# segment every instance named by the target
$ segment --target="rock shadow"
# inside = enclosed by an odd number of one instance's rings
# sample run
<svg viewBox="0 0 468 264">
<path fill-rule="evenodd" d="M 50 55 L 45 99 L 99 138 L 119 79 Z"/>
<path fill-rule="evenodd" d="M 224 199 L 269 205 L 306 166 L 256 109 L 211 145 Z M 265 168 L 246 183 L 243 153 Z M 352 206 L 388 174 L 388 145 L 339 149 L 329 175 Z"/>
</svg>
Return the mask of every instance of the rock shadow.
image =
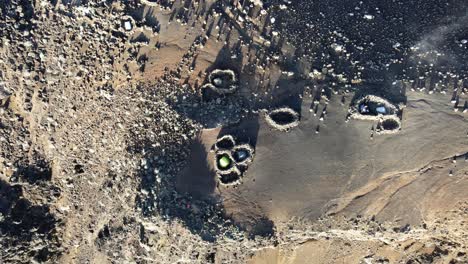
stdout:
<svg viewBox="0 0 468 264">
<path fill-rule="evenodd" d="M 176 188 L 179 193 L 185 193 L 196 199 L 209 199 L 210 195 L 212 195 L 215 189 L 216 185 L 215 172 L 209 163 L 210 161 L 206 147 L 199 135 L 190 146 L 190 153 L 187 166 L 178 176 L 176 180 Z"/>
<path fill-rule="evenodd" d="M 254 239 L 256 236 L 265 237 L 273 237 L 275 234 L 275 227 L 273 221 L 265 217 L 263 217 L 259 219 L 258 220 L 253 226 L 248 229 L 250 229 L 248 233 L 250 239 Z"/>
<path fill-rule="evenodd" d="M 259 129 L 259 115 L 253 114 L 248 114 L 239 122 L 235 124 L 227 126 L 223 126 L 219 134 L 218 138 L 227 135 L 232 135 L 236 140 L 236 145 L 243 144 L 248 144 L 255 148 L 257 142 Z"/>
<path fill-rule="evenodd" d="M 0 216 L 3 218 L 0 222 L 0 244 L 4 250 L 0 251 L 0 258 L 6 262 L 13 261 L 15 262 L 22 258 L 41 262 L 50 261 L 59 255 L 58 247 L 59 245 L 59 240 L 57 232 L 57 227 L 60 223 L 51 212 L 49 206 L 45 205 L 35 205 L 30 201 L 23 197 L 23 190 L 21 186 L 17 185 L 12 185 L 0 179 Z M 26 251 L 21 250 L 25 248 L 30 249 Z"/>
<path fill-rule="evenodd" d="M 391 87 L 388 85 L 368 85 L 359 87 L 359 89 L 356 89 L 353 98 L 351 99 L 349 107 L 351 107 L 360 99 L 368 95 L 372 95 L 380 97 L 388 101 L 395 106 L 401 105 L 406 105 L 407 101 L 406 90 L 406 85 L 400 82 L 398 85 L 398 89 L 395 89 L 395 87 Z"/>
<path fill-rule="evenodd" d="M 50 163 L 45 160 L 41 158 L 37 158 L 34 162 L 30 164 L 18 164 L 18 169 L 11 178 L 11 182 L 26 182 L 30 184 L 35 184 L 43 182 L 49 182 L 52 178 L 52 169 Z"/>
</svg>

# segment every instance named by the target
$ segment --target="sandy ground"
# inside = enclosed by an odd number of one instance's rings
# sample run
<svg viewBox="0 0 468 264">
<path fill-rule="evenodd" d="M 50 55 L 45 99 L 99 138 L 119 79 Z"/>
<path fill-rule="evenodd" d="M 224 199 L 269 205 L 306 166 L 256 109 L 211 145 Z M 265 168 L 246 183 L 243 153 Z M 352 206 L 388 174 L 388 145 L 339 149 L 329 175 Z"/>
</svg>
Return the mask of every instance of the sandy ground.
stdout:
<svg viewBox="0 0 468 264">
<path fill-rule="evenodd" d="M 306 216 L 315 218 L 328 211 L 336 211 L 335 207 L 341 198 L 351 193 L 362 193 L 364 189 L 374 188 L 383 182 L 403 172 L 417 172 L 438 159 L 450 159 L 463 153 L 468 148 L 465 133 L 460 127 L 460 122 L 466 122 L 466 118 L 456 113 L 445 104 L 447 98 L 429 103 L 423 99 L 413 99 L 409 96 L 407 106 L 404 111 L 403 118 L 404 126 L 398 135 L 376 135 L 371 139 L 371 127 L 376 125 L 371 122 L 352 120 L 347 123 L 343 122 L 347 109 L 332 99 L 328 105 L 326 120 L 320 121 L 310 113 L 304 116 L 299 127 L 288 133 L 273 131 L 263 122 L 260 123 L 255 162 L 250 168 L 247 175 L 248 181 L 233 192 L 256 204 L 260 204 L 268 216 L 277 219 L 286 220 L 293 216 Z M 316 125 L 320 125 L 320 133 L 315 135 Z M 446 177 L 453 168 L 449 166 L 446 170 Z M 446 135 L 445 131 L 454 131 Z"/>
<path fill-rule="evenodd" d="M 157 1 L 9 0 L 0 3 L 0 263 L 467 263 L 468 179 L 468 91 L 466 2 L 415 1 L 411 7 L 402 1 L 383 3 L 376 1 L 295 1 Z M 215 141 L 226 134 L 255 148 L 254 157 L 237 186 L 223 186 L 214 171 Z M 368 94 L 380 96 L 401 108 L 401 130 L 391 134 L 378 134 L 376 120 L 346 120 L 355 99 Z M 213 69 L 233 69 L 237 79 L 235 93 L 221 96 L 202 89 Z M 265 120 L 266 112 L 286 105 L 300 115 L 299 125 L 285 132 L 273 129 Z"/>
</svg>

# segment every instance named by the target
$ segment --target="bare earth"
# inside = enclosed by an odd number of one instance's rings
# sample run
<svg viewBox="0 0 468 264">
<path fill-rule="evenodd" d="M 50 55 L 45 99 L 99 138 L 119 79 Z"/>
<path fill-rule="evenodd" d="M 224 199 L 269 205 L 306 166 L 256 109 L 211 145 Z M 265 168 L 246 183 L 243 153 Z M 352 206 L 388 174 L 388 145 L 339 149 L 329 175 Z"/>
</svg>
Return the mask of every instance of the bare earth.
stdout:
<svg viewBox="0 0 468 264">
<path fill-rule="evenodd" d="M 1 0 L 0 11 L 0 263 L 305 263 L 468 263 L 468 4 L 461 0 L 370 1 L 187 0 Z M 232 135 L 238 145 L 250 146 L 252 161 L 236 167 L 238 180 L 232 185 L 223 184 L 214 144 L 223 135 Z M 402 127 L 382 129 L 388 113 L 353 119 L 353 107 L 367 94 L 388 102 L 398 111 L 390 116 Z M 266 116 L 276 108 L 295 112 L 297 121 L 283 130 L 272 124 Z"/>
</svg>

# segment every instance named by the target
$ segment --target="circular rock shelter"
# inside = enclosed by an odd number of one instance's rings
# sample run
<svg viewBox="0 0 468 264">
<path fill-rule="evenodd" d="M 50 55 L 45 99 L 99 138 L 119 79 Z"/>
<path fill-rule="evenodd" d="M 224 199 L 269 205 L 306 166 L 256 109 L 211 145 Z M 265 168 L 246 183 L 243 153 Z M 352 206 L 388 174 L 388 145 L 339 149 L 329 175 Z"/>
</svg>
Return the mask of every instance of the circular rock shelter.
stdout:
<svg viewBox="0 0 468 264">
<path fill-rule="evenodd" d="M 209 82 L 205 84 L 202 88 L 211 90 L 218 94 L 222 94 L 221 95 L 234 93 L 238 87 L 238 81 L 235 73 L 231 70 L 227 69 L 228 70 L 214 69 L 207 78 Z"/>
<path fill-rule="evenodd" d="M 253 161 L 254 150 L 252 146 L 248 144 L 237 144 L 233 136 L 229 135 L 224 135 L 218 139 L 214 146 L 215 154 L 215 159 L 214 161 L 216 173 L 221 184 L 226 185 L 233 185 L 238 184 L 241 182 L 243 174 L 247 169 L 249 163 Z"/>
<path fill-rule="evenodd" d="M 287 107 L 281 107 L 267 112 L 265 117 L 268 124 L 272 127 L 278 130 L 283 131 L 288 131 L 292 128 L 298 126 L 300 118 L 298 113 L 292 109 Z"/>
</svg>

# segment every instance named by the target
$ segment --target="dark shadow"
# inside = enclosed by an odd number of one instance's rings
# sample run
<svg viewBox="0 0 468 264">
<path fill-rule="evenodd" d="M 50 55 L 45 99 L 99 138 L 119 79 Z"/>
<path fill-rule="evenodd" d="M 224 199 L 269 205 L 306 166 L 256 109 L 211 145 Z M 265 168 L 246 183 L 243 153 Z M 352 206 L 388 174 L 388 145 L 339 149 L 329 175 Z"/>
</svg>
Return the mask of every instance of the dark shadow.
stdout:
<svg viewBox="0 0 468 264">
<path fill-rule="evenodd" d="M 201 124 L 206 128 L 212 128 L 232 124 L 240 121 L 243 109 L 247 107 L 243 99 L 243 95 L 241 91 L 241 86 L 231 94 L 227 94 L 221 95 L 210 89 L 202 89 L 197 93 L 189 93 L 181 95 L 174 101 L 168 100 L 167 103 L 180 114 Z M 221 49 L 216 58 L 214 63 L 207 69 L 205 79 L 201 85 L 208 83 L 208 77 L 211 72 L 216 69 L 228 69 L 234 71 L 237 79 L 237 86 L 242 83 L 241 77 L 242 67 L 242 56 L 232 57 L 234 51 L 227 45 Z M 192 63 L 192 67 L 196 66 Z"/>
<path fill-rule="evenodd" d="M 216 69 L 220 69 L 224 70 L 226 69 L 233 70 L 238 78 L 241 72 L 243 67 L 242 60 L 243 59 L 242 54 L 238 53 L 238 50 L 236 49 L 236 45 L 233 45 L 233 48 L 229 47 L 230 43 L 226 44 L 228 45 L 224 45 L 218 53 L 213 64 L 208 67 L 206 73 L 207 79 L 210 72 Z M 234 58 L 233 55 L 238 55 Z M 205 83 L 208 81 L 205 79 Z"/>
<path fill-rule="evenodd" d="M 160 31 L 161 26 L 156 16 L 155 16 L 150 12 L 148 12 L 145 17 L 145 24 L 150 27 L 152 28 L 153 33 L 159 33 Z"/>
<path fill-rule="evenodd" d="M 236 144 L 245 144 L 245 143 L 249 144 L 254 148 L 255 148 L 257 141 L 259 129 L 259 115 L 250 114 L 245 117 L 238 123 L 231 125 L 222 127 L 220 132 L 218 138 L 227 135 L 232 135 L 236 140 Z"/>
<path fill-rule="evenodd" d="M 257 114 L 249 114 L 238 123 L 233 125 L 223 127 L 220 132 L 218 138 L 219 138 L 225 135 L 232 135 L 236 141 L 236 145 L 248 144 L 255 149 L 257 143 L 260 124 L 259 118 L 262 118 Z M 236 226 L 248 234 L 249 239 L 253 239 L 257 236 L 266 237 L 274 237 L 274 223 L 265 216 L 257 216 L 260 217 L 252 222 L 240 222 L 232 221 Z M 249 167 L 238 167 L 243 175 Z M 223 217 L 227 219 L 231 219 L 231 215 L 224 214 Z"/>
<path fill-rule="evenodd" d="M 50 165 L 46 160 L 39 158 L 33 162 L 35 163 L 29 164 L 18 164 L 18 169 L 11 178 L 11 182 L 27 182 L 31 184 L 35 184 L 37 183 L 50 181 L 52 178 L 52 169 Z"/>
<path fill-rule="evenodd" d="M 128 149 L 129 153 L 143 153 L 147 163 L 145 167 L 141 167 L 138 173 L 141 179 L 140 187 L 142 191 L 136 197 L 136 205 L 141 211 L 144 216 L 152 216 L 156 212 L 169 221 L 176 219 L 181 220 L 191 231 L 207 241 L 216 241 L 218 234 L 228 234 L 232 228 L 232 224 L 225 220 L 223 208 L 216 197 L 209 195 L 213 188 L 214 180 L 210 174 L 201 175 L 201 178 L 187 170 L 185 175 L 181 174 L 186 166 L 190 166 L 190 162 L 202 161 L 207 154 L 200 142 L 182 141 L 168 137 L 162 146 L 155 145 L 151 137 L 143 133 L 131 135 L 133 139 Z M 197 168 L 200 172 L 211 173 L 205 159 Z M 189 190 L 189 183 L 194 183 L 198 186 L 196 190 Z M 152 124 L 146 124 L 144 129 L 150 128 Z M 196 152 L 191 154 L 189 146 Z M 206 182 L 209 186 L 201 186 Z"/>
<path fill-rule="evenodd" d="M 250 237 L 261 236 L 272 236 L 273 223 L 267 224 L 264 218 L 253 226 L 241 227 L 232 222 L 225 212 L 219 197 L 213 195 L 217 182 L 216 177 L 209 163 L 208 153 L 200 138 L 198 138 L 190 144 L 190 150 L 187 156 L 186 168 L 176 173 L 163 164 L 174 164 L 175 159 L 179 161 L 183 156 L 179 152 L 187 149 L 187 145 L 176 142 L 165 142 L 172 146 L 170 151 L 166 151 L 164 155 L 160 155 L 161 149 L 157 148 L 147 139 L 135 142 L 134 147 L 128 151 L 146 153 L 148 164 L 148 169 L 140 169 L 141 183 L 140 188 L 146 190 L 148 195 L 139 195 L 136 199 L 137 206 L 142 209 L 143 215 L 150 216 L 155 210 L 169 220 L 174 219 L 181 219 L 191 231 L 207 241 L 215 241 L 220 234 L 229 236 L 233 226 L 248 232 Z M 259 130 L 258 116 L 249 116 L 239 123 L 222 129 L 222 133 L 235 135 L 238 143 L 248 143 L 255 147 Z M 163 176 L 172 173 L 177 174 L 175 178 L 168 178 Z M 158 168 L 158 173 L 154 174 L 154 168 Z"/>
<path fill-rule="evenodd" d="M 292 109 L 296 111 L 300 116 L 303 101 L 302 96 L 304 93 L 305 87 L 309 83 L 306 81 L 293 79 L 282 77 L 274 84 L 270 85 L 267 89 L 267 97 L 263 97 L 262 100 L 258 100 L 254 102 L 253 109 L 266 109 L 271 110 L 282 107 L 287 107 Z"/>
<path fill-rule="evenodd" d="M 141 32 L 136 36 L 134 37 L 129 41 L 132 43 L 149 43 L 150 39 L 150 38 L 145 35 L 145 33 Z"/>
<path fill-rule="evenodd" d="M 213 194 L 217 183 L 217 179 L 212 170 L 210 156 L 203 141 L 199 138 L 193 141 L 179 141 L 168 137 L 162 146 L 156 146 L 151 138 L 143 133 L 139 133 L 132 136 L 131 147 L 127 150 L 131 153 L 144 153 L 147 163 L 145 168 L 141 168 L 138 173 L 141 178 L 140 189 L 146 191 L 140 192 L 136 199 L 137 207 L 141 209 L 144 216 L 150 216 L 157 212 L 169 221 L 177 219 L 182 221 L 190 231 L 207 241 L 216 241 L 218 235 L 230 236 L 231 230 L 242 229 L 250 233 L 250 238 L 257 235 L 268 236 L 273 234 L 273 223 L 266 219 L 262 219 L 247 229 L 233 222 L 225 212 L 221 198 Z M 249 103 L 252 99 L 251 92 L 247 86 L 242 86 L 246 78 L 251 78 L 243 73 L 243 59 L 240 52 L 241 46 L 240 40 L 236 39 L 236 43 L 227 43 L 218 53 L 213 64 L 206 70 L 206 78 L 212 70 L 217 69 L 229 69 L 235 72 L 241 86 L 239 90 L 227 95 L 211 94 L 207 91 L 187 92 L 167 99 L 168 105 L 180 115 L 202 125 L 203 128 L 222 127 L 220 135 L 231 134 L 235 136 L 239 143 L 249 143 L 252 147 L 256 146 L 259 128 L 259 114 L 245 114 L 245 110 L 249 110 L 258 105 Z M 281 83 L 283 96 L 288 97 L 277 104 L 286 104 L 290 107 L 300 109 L 301 102 L 299 97 L 303 90 L 297 87 L 289 90 L 288 79 Z M 210 26 L 212 17 L 207 9 L 207 22 Z M 219 4 L 214 4 L 210 9 L 219 8 L 223 12 Z M 230 26 L 226 25 L 219 30 L 227 31 Z M 145 124 L 146 129 L 151 129 L 152 124 Z M 229 18 L 225 15 L 224 20 L 229 23 Z M 247 35 L 243 36 L 244 41 L 248 40 Z M 292 92 L 296 96 L 289 96 Z M 200 85 L 206 83 L 206 79 Z"/>
<path fill-rule="evenodd" d="M 268 237 L 272 238 L 274 236 L 275 232 L 275 227 L 273 221 L 265 217 L 261 217 L 263 218 L 258 219 L 256 223 L 251 227 L 250 227 L 248 231 L 250 240 L 251 239 L 253 239 L 257 236 L 264 237 Z"/>
<path fill-rule="evenodd" d="M 380 84 L 408 78 L 414 80 L 414 70 L 420 69 L 424 73 L 436 67 L 441 72 L 456 71 L 466 73 L 468 68 L 466 63 L 468 56 L 466 49 L 459 45 L 461 39 L 465 39 L 467 29 L 466 4 L 461 0 L 449 1 L 450 5 L 440 1 L 415 0 L 412 4 L 418 8 L 411 8 L 399 1 L 361 1 L 321 0 L 314 2 L 304 0 L 292 1 L 287 9 L 272 8 L 269 14 L 277 19 L 273 26 L 276 31 L 295 46 L 302 49 L 297 56 L 313 54 L 312 68 L 320 70 L 326 65 L 332 65 L 336 73 L 342 73 L 351 81 L 359 71 L 362 79 L 369 83 Z M 412 57 L 419 52 L 413 52 L 412 47 L 418 43 L 422 43 L 421 49 L 432 49 L 432 53 L 422 59 Z M 337 44 L 346 50 L 347 58 L 343 60 L 343 55 L 331 46 Z M 265 0 L 263 6 L 275 6 L 281 4 L 280 0 Z M 358 71 L 352 63 L 358 61 L 364 67 Z M 431 56 L 435 53 L 443 54 L 440 56 Z M 337 33 L 338 37 L 331 33 Z M 310 24 L 316 25 L 311 28 Z"/>
<path fill-rule="evenodd" d="M 395 120 L 391 119 L 386 119 L 379 124 L 379 128 L 383 130 L 394 130 L 399 128 L 400 126 Z"/>
<path fill-rule="evenodd" d="M 214 95 L 221 101 L 214 100 L 214 98 L 210 100 L 203 100 L 201 95 L 191 93 L 191 94 L 181 95 L 176 101 L 168 100 L 167 103 L 176 111 L 181 115 L 203 125 L 204 128 L 213 128 L 236 123 L 239 122 L 242 117 L 242 110 L 246 108 L 240 99 L 239 101 L 239 96 L 234 94 L 230 95 L 222 95 L 224 96 Z"/>
<path fill-rule="evenodd" d="M 190 153 L 187 166 L 178 176 L 176 180 L 176 188 L 179 193 L 186 193 L 196 199 L 205 199 L 212 194 L 216 186 L 216 178 L 214 170 L 210 168 L 208 156 L 206 149 L 201 140 L 201 138 L 196 138 L 190 147 Z"/>
<path fill-rule="evenodd" d="M 208 29 L 206 31 L 206 36 L 211 37 L 211 34 L 214 27 L 214 21 L 212 21 L 208 27 Z"/>
<path fill-rule="evenodd" d="M 18 259 L 33 259 L 39 262 L 51 261 L 56 258 L 59 254 L 58 248 L 59 244 L 57 229 L 59 222 L 51 213 L 49 207 L 45 205 L 33 205 L 30 201 L 23 197 L 23 189 L 19 186 L 12 185 L 0 179 L 0 212 L 3 219 L 0 222 L 0 244 L 5 250 L 0 251 L 0 258 L 6 262 L 13 261 L 18 261 Z M 25 253 L 24 248 L 29 249 Z M 14 255 L 10 254 L 14 251 Z"/>
<path fill-rule="evenodd" d="M 146 191 L 136 197 L 137 208 L 141 208 L 143 215 L 150 216 L 156 211 L 169 220 L 174 219 L 181 219 L 191 231 L 207 241 L 215 241 L 220 233 L 227 237 L 234 228 L 248 230 L 232 222 L 225 212 L 219 197 L 213 195 L 217 180 L 209 164 L 210 160 L 205 144 L 199 138 L 191 142 L 185 142 L 166 140 L 164 146 L 155 147 L 151 139 L 139 133 L 140 139 L 134 141 L 129 149 L 130 153 L 144 153 L 147 161 L 147 169 L 142 168 L 139 172 L 141 179 L 140 188 Z M 248 115 L 223 127 L 220 134 L 233 134 L 239 143 L 248 143 L 255 147 L 257 140 L 259 125 L 258 115 Z M 185 100 L 170 104 L 180 114 L 193 117 L 197 120 L 208 118 L 214 119 L 216 113 L 206 116 L 202 115 L 210 104 L 202 101 L 194 95 L 186 95 Z M 257 227 L 248 227 L 256 230 L 255 235 L 271 234 L 267 228 L 261 228 L 259 224 Z M 184 164 L 184 169 L 167 166 L 165 164 Z M 165 146 L 164 155 L 160 154 Z M 197 102 L 184 104 L 179 102 L 192 102 Z M 175 175 L 170 177 L 166 175 Z"/>
<path fill-rule="evenodd" d="M 405 105 L 407 101 L 406 92 L 406 84 L 401 83 L 397 90 L 394 86 L 386 85 L 371 85 L 361 86 L 357 88 L 349 106 L 355 105 L 356 101 L 363 97 L 367 95 L 374 95 L 382 98 L 387 100 L 391 103 L 396 106 L 401 103 Z"/>
</svg>

